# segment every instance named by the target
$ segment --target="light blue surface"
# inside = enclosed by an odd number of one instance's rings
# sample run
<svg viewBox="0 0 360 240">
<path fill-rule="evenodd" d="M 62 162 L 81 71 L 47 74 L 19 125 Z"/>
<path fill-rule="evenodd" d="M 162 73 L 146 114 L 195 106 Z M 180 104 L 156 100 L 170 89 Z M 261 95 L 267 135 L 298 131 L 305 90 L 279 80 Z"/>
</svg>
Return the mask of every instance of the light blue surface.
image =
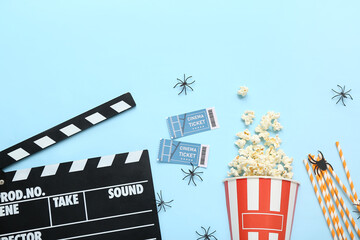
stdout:
<svg viewBox="0 0 360 240">
<path fill-rule="evenodd" d="M 128 91 L 132 93 L 137 104 L 136 108 L 14 165 L 5 170 L 11 170 L 149 148 L 156 192 L 162 190 L 165 201 L 175 199 L 170 210 L 159 214 L 163 240 L 196 239 L 201 226 L 211 226 L 219 240 L 230 239 L 222 179 L 226 177 L 228 163 L 236 156 L 235 133 L 245 129 L 241 116 L 243 110 L 255 110 L 258 123 L 261 116 L 269 110 L 279 111 L 284 129 L 280 134 L 285 152 L 294 158 L 294 179 L 301 182 L 292 236 L 293 240 L 331 238 L 302 162 L 307 153 L 321 149 L 344 182 L 345 178 L 334 142 L 340 140 L 356 187 L 360 189 L 359 161 L 360 73 L 360 27 L 360 1 L 307 0 L 285 1 L 112 1 L 79 0 L 75 1 L 16 1 L 2 0 L 0 4 L 0 79 L 1 83 L 0 106 L 0 148 L 4 149 L 89 109 Z M 221 129 L 181 138 L 182 141 L 206 144 L 211 146 L 208 166 L 203 175 L 204 181 L 196 187 L 188 186 L 180 169 L 188 166 L 156 163 L 159 139 L 169 137 L 164 117 L 200 109 L 215 106 Z M 347 107 L 334 103 L 332 90 L 338 83 L 352 89 L 353 101 L 347 101 Z M 172 88 L 185 72 L 197 81 L 192 85 L 195 91 L 178 97 L 179 89 Z M 249 86 L 249 95 L 242 100 L 235 93 L 241 85 Z"/>
</svg>

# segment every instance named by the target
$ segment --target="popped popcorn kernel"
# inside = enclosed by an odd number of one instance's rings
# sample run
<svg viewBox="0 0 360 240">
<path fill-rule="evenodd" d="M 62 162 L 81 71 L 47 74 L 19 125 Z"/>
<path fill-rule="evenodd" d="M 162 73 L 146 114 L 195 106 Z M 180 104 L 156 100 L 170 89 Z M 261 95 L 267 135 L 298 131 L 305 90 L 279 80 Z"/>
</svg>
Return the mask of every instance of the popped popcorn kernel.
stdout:
<svg viewBox="0 0 360 240">
<path fill-rule="evenodd" d="M 248 87 L 242 86 L 241 86 L 239 90 L 238 89 L 237 94 L 243 97 L 245 97 L 247 95 L 248 91 Z"/>
<path fill-rule="evenodd" d="M 271 125 L 272 123 L 271 124 L 271 120 L 268 116 L 264 115 L 266 116 L 263 116 L 260 123 L 260 127 L 261 127 L 263 131 L 267 131 Z"/>
<path fill-rule="evenodd" d="M 261 141 L 259 136 L 258 135 L 254 135 L 250 137 L 250 141 L 251 141 L 253 145 L 256 145 L 260 143 Z"/>
<path fill-rule="evenodd" d="M 237 136 L 241 139 L 243 139 L 247 141 L 250 140 L 251 133 L 250 132 L 247 128 L 244 132 L 240 132 L 235 135 Z"/>
<path fill-rule="evenodd" d="M 278 119 L 275 119 L 272 124 L 273 131 L 279 131 L 284 127 L 276 120 Z"/>
<path fill-rule="evenodd" d="M 242 147 L 243 149 L 246 143 L 246 140 L 242 139 L 238 139 L 235 143 L 235 145 L 236 145 L 240 148 L 242 149 Z"/>
<path fill-rule="evenodd" d="M 244 119 L 245 125 L 249 125 L 253 123 L 253 119 L 255 118 L 255 112 L 253 111 L 245 111 L 243 115 L 242 116 L 243 121 Z"/>
</svg>

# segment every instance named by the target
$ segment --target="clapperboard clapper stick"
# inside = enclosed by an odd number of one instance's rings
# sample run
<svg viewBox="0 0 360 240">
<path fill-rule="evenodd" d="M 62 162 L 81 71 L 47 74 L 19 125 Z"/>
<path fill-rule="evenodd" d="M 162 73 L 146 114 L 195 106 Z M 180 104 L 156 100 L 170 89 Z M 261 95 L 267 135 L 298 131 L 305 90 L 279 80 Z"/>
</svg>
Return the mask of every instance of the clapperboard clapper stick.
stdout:
<svg viewBox="0 0 360 240">
<path fill-rule="evenodd" d="M 103 121 L 119 114 L 131 108 L 136 106 L 135 102 L 130 93 L 126 93 L 101 105 L 90 110 L 71 119 L 19 143 L 0 152 L 0 170 L 22 159 L 40 151 L 52 145 L 70 137 Z"/>
<path fill-rule="evenodd" d="M 3 173 L 5 181 L 0 186 L 0 240 L 6 240 L 24 239 L 41 240 L 99 239 L 103 240 L 134 239 L 161 239 L 154 192 L 148 150 L 118 154 L 21 170 Z M 0 153 L 0 164 L 1 168 L 8 166 L 43 149 L 124 111 L 135 106 L 135 102 L 129 92 L 87 112 L 5 150 Z"/>
</svg>

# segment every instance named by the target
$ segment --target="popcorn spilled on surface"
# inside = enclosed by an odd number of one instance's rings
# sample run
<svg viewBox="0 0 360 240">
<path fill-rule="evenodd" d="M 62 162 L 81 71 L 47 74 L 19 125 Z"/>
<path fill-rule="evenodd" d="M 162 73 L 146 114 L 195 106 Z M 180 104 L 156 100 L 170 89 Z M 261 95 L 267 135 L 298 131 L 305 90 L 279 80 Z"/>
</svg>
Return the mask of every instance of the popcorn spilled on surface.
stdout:
<svg viewBox="0 0 360 240">
<path fill-rule="evenodd" d="M 248 87 L 243 86 L 242 85 L 238 91 L 237 90 L 238 95 L 243 96 L 241 97 L 245 97 L 247 95 L 248 91 Z"/>
<path fill-rule="evenodd" d="M 255 129 L 256 134 L 252 135 L 248 129 L 242 132 L 237 133 L 236 135 L 239 139 L 235 143 L 239 148 L 239 153 L 229 165 L 230 169 L 228 176 L 232 177 L 245 176 L 270 176 L 290 179 L 293 177 L 292 166 L 293 158 L 288 157 L 283 150 L 279 149 L 281 142 L 281 140 L 278 135 L 274 136 L 270 136 L 270 131 L 279 132 L 283 127 L 278 121 L 281 114 L 270 111 L 261 118 L 261 122 Z M 250 125 L 255 117 L 254 111 L 245 111 L 242 117 L 246 125 Z"/>
<path fill-rule="evenodd" d="M 255 112 L 253 111 L 245 111 L 243 115 L 242 114 L 242 118 L 247 126 L 248 125 L 249 125 L 253 123 L 253 119 L 255 118 Z"/>
</svg>

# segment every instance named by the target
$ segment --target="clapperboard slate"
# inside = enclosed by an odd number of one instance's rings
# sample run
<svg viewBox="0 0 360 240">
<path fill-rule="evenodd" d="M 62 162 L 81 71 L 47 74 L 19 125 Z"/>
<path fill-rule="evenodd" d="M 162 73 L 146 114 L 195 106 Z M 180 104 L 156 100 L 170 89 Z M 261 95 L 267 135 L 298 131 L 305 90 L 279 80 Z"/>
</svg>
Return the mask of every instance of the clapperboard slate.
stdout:
<svg viewBox="0 0 360 240">
<path fill-rule="evenodd" d="M 60 240 L 80 239 L 119 240 L 157 240 L 161 239 L 148 152 L 148 150 L 138 151 L 88 159 L 8 172 L 1 172 L 0 184 L 0 240 Z M 135 106 L 135 102 L 129 92 L 85 113 L 7 149 L 0 153 L 0 165 L 1 169 L 41 150 Z"/>
</svg>

